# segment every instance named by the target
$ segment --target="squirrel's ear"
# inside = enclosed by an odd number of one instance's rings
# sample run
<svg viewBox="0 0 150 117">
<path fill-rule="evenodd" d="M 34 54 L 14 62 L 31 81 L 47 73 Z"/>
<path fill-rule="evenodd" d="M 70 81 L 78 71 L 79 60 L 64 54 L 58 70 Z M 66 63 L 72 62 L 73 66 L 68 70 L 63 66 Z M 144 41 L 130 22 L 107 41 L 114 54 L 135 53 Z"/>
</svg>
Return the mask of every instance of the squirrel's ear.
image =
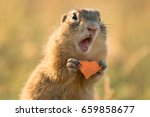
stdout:
<svg viewBox="0 0 150 117">
<path fill-rule="evenodd" d="M 64 14 L 61 19 L 61 23 L 62 23 L 67 19 L 67 15 L 65 14 Z"/>
<path fill-rule="evenodd" d="M 100 12 L 99 11 L 95 11 L 98 16 L 100 17 Z"/>
</svg>

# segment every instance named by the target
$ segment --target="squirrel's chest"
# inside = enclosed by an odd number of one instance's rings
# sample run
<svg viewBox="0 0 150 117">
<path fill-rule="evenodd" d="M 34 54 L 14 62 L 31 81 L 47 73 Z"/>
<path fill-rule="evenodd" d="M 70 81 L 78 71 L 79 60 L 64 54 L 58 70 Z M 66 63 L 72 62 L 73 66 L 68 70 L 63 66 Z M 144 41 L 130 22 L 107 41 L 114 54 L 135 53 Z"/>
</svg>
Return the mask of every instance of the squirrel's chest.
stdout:
<svg viewBox="0 0 150 117">
<path fill-rule="evenodd" d="M 93 94 L 93 90 L 92 88 L 88 88 L 90 87 L 85 85 L 87 84 L 84 84 L 82 80 L 75 79 L 75 80 L 67 84 L 65 84 L 59 87 L 59 89 L 57 86 L 58 91 L 57 89 L 57 93 L 55 90 L 55 93 L 52 98 L 54 99 L 63 100 L 77 100 L 88 99 L 92 99 L 93 97 L 92 98 Z"/>
</svg>

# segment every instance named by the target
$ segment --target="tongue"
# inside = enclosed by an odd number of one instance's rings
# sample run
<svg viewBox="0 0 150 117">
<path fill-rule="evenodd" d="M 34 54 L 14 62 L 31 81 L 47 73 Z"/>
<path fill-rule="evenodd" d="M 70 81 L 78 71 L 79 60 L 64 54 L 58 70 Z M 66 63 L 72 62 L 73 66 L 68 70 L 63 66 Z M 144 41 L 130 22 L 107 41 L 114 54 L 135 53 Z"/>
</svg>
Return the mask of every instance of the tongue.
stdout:
<svg viewBox="0 0 150 117">
<path fill-rule="evenodd" d="M 90 44 L 88 39 L 84 39 L 86 40 L 81 41 L 81 47 L 84 52 L 88 51 L 89 44 Z"/>
</svg>

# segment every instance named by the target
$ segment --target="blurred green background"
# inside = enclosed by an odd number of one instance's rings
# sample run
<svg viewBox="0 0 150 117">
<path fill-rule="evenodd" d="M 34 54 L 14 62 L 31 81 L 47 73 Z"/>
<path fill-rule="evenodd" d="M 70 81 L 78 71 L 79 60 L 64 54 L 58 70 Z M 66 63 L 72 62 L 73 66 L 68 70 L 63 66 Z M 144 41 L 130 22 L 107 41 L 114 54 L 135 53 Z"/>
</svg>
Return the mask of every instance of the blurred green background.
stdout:
<svg viewBox="0 0 150 117">
<path fill-rule="evenodd" d="M 112 0 L 114 1 L 106 0 L 57 0 L 53 1 L 47 0 L 0 0 L 0 99 L 19 99 L 19 95 L 24 84 L 40 60 L 42 55 L 42 49 L 48 38 L 48 35 L 59 25 L 61 16 L 65 13 L 72 9 L 77 8 L 93 8 L 99 10 L 101 13 L 102 20 L 104 21 L 108 29 L 108 44 L 109 48 L 108 63 L 107 75 L 103 78 L 97 86 L 97 91 L 101 98 L 102 97 L 109 92 L 108 90 L 114 91 L 111 99 L 150 99 L 150 0 Z M 109 78 L 110 82 L 108 84 L 108 88 L 104 78 Z"/>
</svg>

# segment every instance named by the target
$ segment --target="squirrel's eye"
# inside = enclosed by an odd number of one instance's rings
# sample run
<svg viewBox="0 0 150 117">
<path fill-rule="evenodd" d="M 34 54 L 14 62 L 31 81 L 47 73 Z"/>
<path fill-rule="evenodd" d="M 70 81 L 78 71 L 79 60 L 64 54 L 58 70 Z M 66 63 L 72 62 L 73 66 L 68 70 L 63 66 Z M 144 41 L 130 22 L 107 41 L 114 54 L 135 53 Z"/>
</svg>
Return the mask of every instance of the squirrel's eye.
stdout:
<svg viewBox="0 0 150 117">
<path fill-rule="evenodd" d="M 78 19 L 76 13 L 73 13 L 72 19 L 77 20 Z"/>
</svg>

